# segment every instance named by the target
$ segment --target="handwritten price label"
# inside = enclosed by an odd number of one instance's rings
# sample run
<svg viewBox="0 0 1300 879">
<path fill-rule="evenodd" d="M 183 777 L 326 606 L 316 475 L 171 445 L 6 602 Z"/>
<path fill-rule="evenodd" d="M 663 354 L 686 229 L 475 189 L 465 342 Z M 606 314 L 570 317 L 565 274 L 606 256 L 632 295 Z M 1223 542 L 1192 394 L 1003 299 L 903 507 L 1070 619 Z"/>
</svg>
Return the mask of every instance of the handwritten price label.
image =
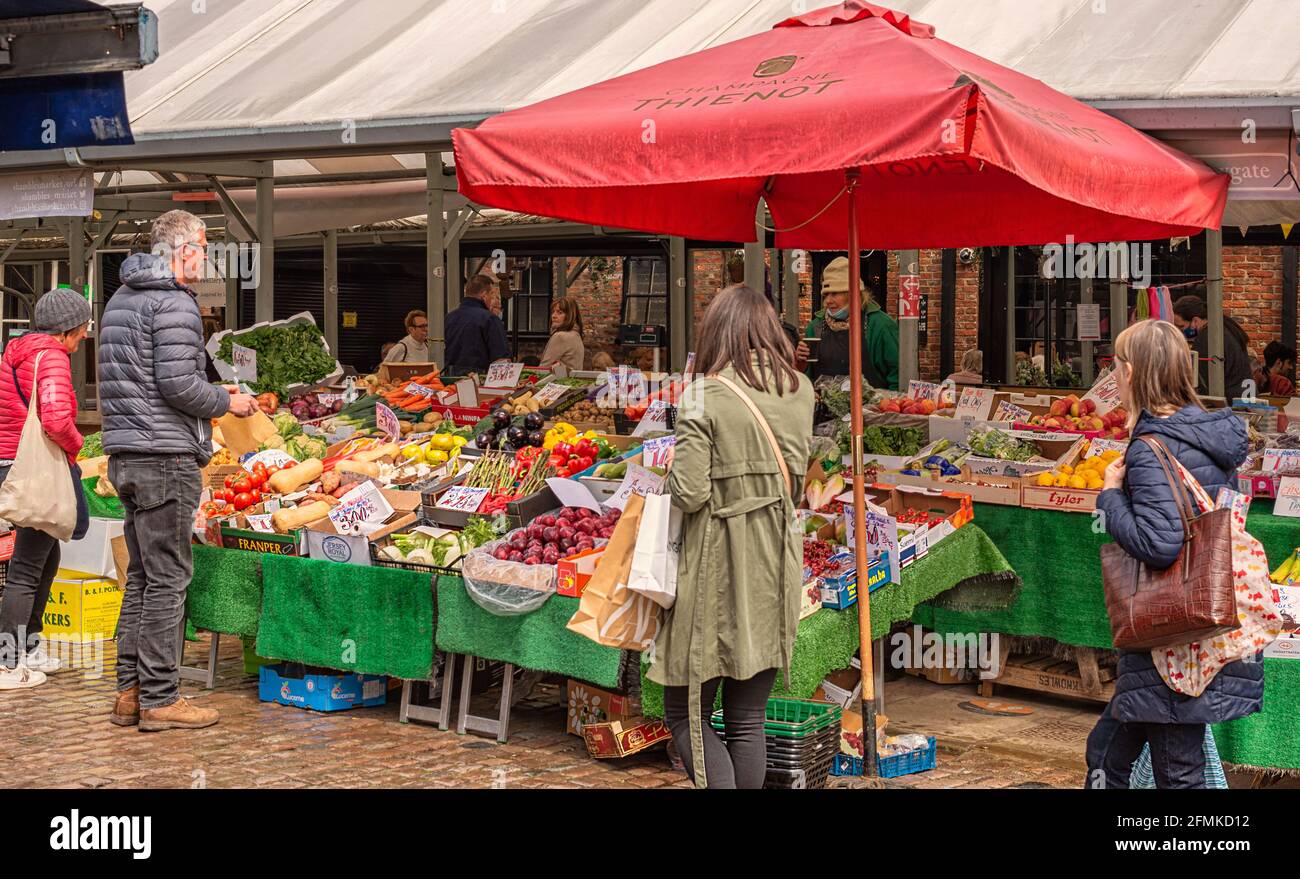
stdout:
<svg viewBox="0 0 1300 879">
<path fill-rule="evenodd" d="M 940 402 L 941 386 L 937 384 L 918 380 L 909 380 L 908 397 L 919 400 L 931 400 L 937 403 Z"/>
<path fill-rule="evenodd" d="M 537 392 L 534 396 L 539 405 L 544 407 L 553 404 L 566 394 L 571 389 L 563 385 L 553 383 L 547 385 Z"/>
<path fill-rule="evenodd" d="M 1001 401 L 994 416 L 994 421 L 1009 421 L 1015 423 L 1021 423 L 1028 422 L 1032 415 L 1030 411 L 1006 401 Z"/>
<path fill-rule="evenodd" d="M 659 476 L 640 466 L 629 462 L 627 473 L 620 487 L 610 499 L 606 501 L 606 505 L 620 510 L 624 509 L 627 501 L 633 493 L 644 495 L 660 493 L 664 481 L 664 477 Z"/>
<path fill-rule="evenodd" d="M 994 400 L 995 390 L 988 388 L 980 388 L 968 387 L 963 389 L 953 416 L 959 419 L 968 417 L 977 420 L 984 420 L 988 418 Z"/>
<path fill-rule="evenodd" d="M 426 399 L 433 399 L 437 397 L 437 391 L 431 388 L 426 387 L 415 382 L 410 382 L 404 389 L 406 393 L 413 395 L 417 395 Z"/>
<path fill-rule="evenodd" d="M 1260 469 L 1265 472 L 1277 472 L 1281 471 L 1288 472 L 1300 469 L 1300 450 L 1292 449 L 1265 449 Z"/>
<path fill-rule="evenodd" d="M 382 523 L 392 515 L 393 508 L 373 481 L 368 480 L 345 494 L 340 500 L 340 504 L 330 510 L 329 517 L 335 528 L 341 534 L 360 533 L 363 525 Z"/>
<path fill-rule="evenodd" d="M 254 382 L 258 381 L 257 362 L 257 352 L 253 349 L 236 344 L 232 344 L 232 365 L 239 380 L 243 382 Z"/>
<path fill-rule="evenodd" d="M 1102 438 L 1097 438 L 1092 440 L 1085 458 L 1095 457 L 1107 451 L 1117 451 L 1122 455 L 1127 451 L 1128 443 L 1124 441 L 1111 440 Z"/>
<path fill-rule="evenodd" d="M 1116 408 L 1121 402 L 1116 373 L 1112 370 L 1101 377 L 1085 395 L 1083 399 L 1089 399 L 1094 401 L 1096 407 L 1094 415 L 1102 416 Z"/>
<path fill-rule="evenodd" d="M 645 465 L 651 467 L 666 467 L 676 440 L 675 436 L 667 436 L 647 440 L 643 445 L 642 456 Z"/>
<path fill-rule="evenodd" d="M 475 513 L 489 493 L 488 488 L 473 488 L 461 486 L 454 486 L 442 494 L 438 500 L 436 506 L 441 509 L 453 510 L 466 513 Z"/>
<path fill-rule="evenodd" d="M 250 474 L 254 469 L 259 462 L 268 468 L 273 466 L 282 467 L 298 463 L 291 455 L 280 449 L 267 449 L 253 455 L 241 465 Z"/>
<path fill-rule="evenodd" d="M 1273 510 L 1274 515 L 1300 518 L 1300 478 L 1294 477 L 1281 477 Z"/>
<path fill-rule="evenodd" d="M 261 533 L 273 533 L 272 518 L 271 514 L 256 514 L 245 517 L 251 530 Z"/>
<path fill-rule="evenodd" d="M 381 403 L 376 403 L 376 426 L 390 441 L 395 440 L 401 436 L 400 421 L 391 408 Z"/>
<path fill-rule="evenodd" d="M 504 362 L 498 362 L 490 365 L 484 382 L 484 387 L 501 388 L 513 388 L 518 385 L 521 374 L 524 367 L 522 363 Z"/>
<path fill-rule="evenodd" d="M 633 436 L 643 436 L 650 432 L 667 430 L 667 404 L 661 400 L 656 400 L 649 405 L 646 412 L 636 427 L 633 431 Z"/>
</svg>

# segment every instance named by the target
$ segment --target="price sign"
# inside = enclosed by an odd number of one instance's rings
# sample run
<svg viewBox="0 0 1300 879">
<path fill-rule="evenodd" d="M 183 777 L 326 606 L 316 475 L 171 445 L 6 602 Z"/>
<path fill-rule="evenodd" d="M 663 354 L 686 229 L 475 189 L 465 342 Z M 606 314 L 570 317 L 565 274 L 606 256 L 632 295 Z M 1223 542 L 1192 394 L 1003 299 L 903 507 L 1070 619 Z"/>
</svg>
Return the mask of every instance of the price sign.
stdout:
<svg viewBox="0 0 1300 879">
<path fill-rule="evenodd" d="M 1128 442 L 1101 438 L 1100 437 L 1092 440 L 1084 459 L 1095 457 L 1107 451 L 1116 451 L 1123 455 L 1127 450 L 1128 446 Z"/>
<path fill-rule="evenodd" d="M 1021 423 L 1028 422 L 1032 415 L 1030 411 L 1004 400 L 1000 401 L 997 409 L 994 415 L 993 421 L 1007 421 L 1015 423 Z"/>
<path fill-rule="evenodd" d="M 341 534 L 353 534 L 362 533 L 367 525 L 377 525 L 387 520 L 393 513 L 393 508 L 373 481 L 368 480 L 343 495 L 339 504 L 331 509 L 328 515 L 336 530 Z"/>
<path fill-rule="evenodd" d="M 627 472 L 623 481 L 619 488 L 611 498 L 605 502 L 606 506 L 616 508 L 620 510 L 624 509 L 627 501 L 633 493 L 642 495 L 659 493 L 665 479 L 634 463 L 629 463 Z"/>
<path fill-rule="evenodd" d="M 261 533 L 273 533 L 274 531 L 271 520 L 271 514 L 266 514 L 250 515 L 246 517 L 249 526 L 251 530 Z"/>
<path fill-rule="evenodd" d="M 676 441 L 675 436 L 666 436 L 647 440 L 643 443 L 642 458 L 645 466 L 666 468 Z"/>
<path fill-rule="evenodd" d="M 400 421 L 392 409 L 382 403 L 376 403 L 376 427 L 391 441 L 396 440 L 401 436 Z"/>
<path fill-rule="evenodd" d="M 1300 477 L 1281 477 L 1273 510 L 1274 515 L 1300 518 Z"/>
<path fill-rule="evenodd" d="M 964 418 L 971 418 L 977 420 L 984 420 L 988 419 L 996 393 L 993 389 L 987 388 L 968 387 L 963 389 L 957 404 L 954 417 L 959 419 Z"/>
<path fill-rule="evenodd" d="M 910 380 L 908 390 L 908 397 L 919 400 L 931 400 L 937 403 L 940 401 L 941 386 L 934 383 L 916 380 Z"/>
<path fill-rule="evenodd" d="M 439 497 L 436 506 L 442 509 L 454 510 L 466 513 L 475 513 L 489 493 L 488 488 L 473 488 L 462 486 L 452 486 Z"/>
<path fill-rule="evenodd" d="M 1096 381 L 1091 389 L 1085 394 L 1084 399 L 1090 399 L 1094 401 L 1096 409 L 1094 415 L 1103 416 L 1121 404 L 1116 372 L 1111 370 Z"/>
<path fill-rule="evenodd" d="M 633 436 L 642 436 L 651 432 L 667 430 L 667 404 L 661 400 L 656 400 L 650 404 L 641 420 L 633 431 Z"/>
<path fill-rule="evenodd" d="M 1272 472 L 1300 470 L 1300 450 L 1294 449 L 1269 449 L 1265 448 L 1261 464 L 1261 470 L 1265 472 Z"/>
<path fill-rule="evenodd" d="M 273 466 L 282 467 L 298 463 L 296 459 L 283 450 L 279 449 L 267 449 L 255 454 L 242 463 L 243 468 L 251 473 L 254 469 L 259 462 L 268 468 Z"/>
<path fill-rule="evenodd" d="M 412 395 L 417 395 L 426 399 L 432 399 L 436 398 L 438 392 L 431 388 L 419 384 L 415 382 L 410 382 L 404 389 L 405 392 Z"/>
<path fill-rule="evenodd" d="M 647 386 L 645 377 L 641 370 L 623 365 L 618 367 L 609 369 L 607 383 L 620 397 L 630 403 L 639 402 L 647 395 Z"/>
<path fill-rule="evenodd" d="M 522 363 L 499 361 L 489 366 L 484 383 L 484 387 L 499 388 L 513 388 L 517 386 L 524 366 Z"/>
<path fill-rule="evenodd" d="M 551 383 L 540 389 L 534 396 L 534 398 L 540 406 L 548 406 L 556 402 L 571 389 L 561 384 Z"/>
<path fill-rule="evenodd" d="M 253 349 L 236 344 L 232 344 L 232 366 L 239 381 L 246 382 L 254 382 L 258 381 L 257 364 L 257 352 Z"/>
<path fill-rule="evenodd" d="M 1101 340 L 1100 329 L 1100 305 L 1094 304 L 1081 304 L 1077 305 L 1078 337 L 1079 341 L 1097 341 Z"/>
<path fill-rule="evenodd" d="M 317 395 L 319 403 L 324 406 L 331 407 L 336 403 L 346 403 L 345 397 L 345 393 L 323 393 Z"/>
</svg>

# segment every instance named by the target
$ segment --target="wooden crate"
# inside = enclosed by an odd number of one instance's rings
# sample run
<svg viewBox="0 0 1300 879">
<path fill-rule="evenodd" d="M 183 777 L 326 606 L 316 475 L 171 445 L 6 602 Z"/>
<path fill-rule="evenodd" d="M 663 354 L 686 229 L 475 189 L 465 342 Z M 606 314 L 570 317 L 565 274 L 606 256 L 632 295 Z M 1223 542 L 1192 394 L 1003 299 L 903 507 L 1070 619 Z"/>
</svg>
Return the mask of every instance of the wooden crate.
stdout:
<svg viewBox="0 0 1300 879">
<path fill-rule="evenodd" d="M 1055 696 L 1108 703 L 1114 694 L 1115 668 L 1098 666 L 1096 650 L 1089 648 L 1074 648 L 1075 660 L 1071 661 L 1047 654 L 1009 655 L 1004 662 L 1001 675 L 996 680 L 980 682 L 980 696 L 992 697 L 995 684 L 1040 692 Z"/>
</svg>

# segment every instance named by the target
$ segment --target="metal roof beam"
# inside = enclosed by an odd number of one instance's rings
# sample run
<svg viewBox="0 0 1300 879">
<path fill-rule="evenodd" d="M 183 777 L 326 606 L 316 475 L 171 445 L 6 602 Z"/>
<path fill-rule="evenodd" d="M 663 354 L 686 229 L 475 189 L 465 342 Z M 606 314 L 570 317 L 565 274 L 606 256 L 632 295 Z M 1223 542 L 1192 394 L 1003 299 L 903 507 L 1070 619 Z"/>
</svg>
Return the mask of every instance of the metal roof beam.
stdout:
<svg viewBox="0 0 1300 879">
<path fill-rule="evenodd" d="M 0 24 L 0 79 L 129 71 L 141 68 L 155 60 L 158 54 L 157 17 L 140 3 L 84 11 L 4 19 Z"/>
</svg>

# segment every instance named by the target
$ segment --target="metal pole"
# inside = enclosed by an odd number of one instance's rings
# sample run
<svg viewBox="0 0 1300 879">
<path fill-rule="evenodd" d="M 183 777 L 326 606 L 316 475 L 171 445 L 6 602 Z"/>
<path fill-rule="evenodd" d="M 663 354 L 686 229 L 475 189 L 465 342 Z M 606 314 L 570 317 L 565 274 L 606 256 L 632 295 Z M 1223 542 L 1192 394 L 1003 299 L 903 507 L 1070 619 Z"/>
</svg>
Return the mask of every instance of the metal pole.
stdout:
<svg viewBox="0 0 1300 879">
<path fill-rule="evenodd" d="M 443 363 L 445 352 L 445 318 L 447 307 L 446 287 L 444 193 L 442 188 L 443 164 L 440 152 L 427 152 L 426 157 L 426 203 L 427 223 L 426 246 L 426 310 L 429 327 L 430 356 L 438 363 Z"/>
<path fill-rule="evenodd" d="M 856 189 L 859 178 L 858 169 L 846 170 L 848 226 L 849 286 L 849 358 L 854 510 L 854 552 L 860 592 L 858 606 L 864 749 L 864 775 L 871 777 L 877 776 L 876 723 L 876 687 L 869 596 L 861 592 L 861 585 L 869 567 L 866 545 L 865 484 L 863 455 L 862 366 L 862 307 L 860 249 L 856 208 Z"/>
<path fill-rule="evenodd" d="M 1013 385 L 1017 383 L 1016 368 L 1016 307 L 1015 284 L 1015 246 L 1007 247 L 1006 316 L 1006 384 Z"/>
<path fill-rule="evenodd" d="M 919 378 L 919 335 L 918 330 L 919 318 L 915 317 L 899 318 L 899 349 L 898 390 L 905 390 L 911 380 Z M 899 252 L 900 281 L 902 276 L 911 275 L 919 277 L 919 250 L 904 250 Z"/>
<path fill-rule="evenodd" d="M 801 329 L 799 303 L 800 293 L 798 275 L 795 268 L 797 254 L 802 254 L 802 251 L 786 250 L 782 252 L 782 301 L 784 320 L 792 326 Z"/>
<path fill-rule="evenodd" d="M 670 370 L 676 372 L 684 369 L 687 356 L 687 328 L 689 304 L 687 297 L 688 262 L 685 238 L 673 237 L 669 239 L 668 293 L 669 297 L 669 342 Z"/>
<path fill-rule="evenodd" d="M 256 186 L 256 223 L 259 248 L 258 260 L 259 272 L 255 305 L 255 322 L 263 322 L 274 320 L 275 309 L 274 274 L 275 261 L 274 256 L 275 235 L 274 224 L 274 191 L 273 162 L 263 162 L 264 176 L 258 178 Z"/>
<path fill-rule="evenodd" d="M 1091 387 L 1094 375 L 1094 345 L 1091 341 L 1081 342 L 1081 373 L 1083 386 Z M 1094 301 L 1094 289 L 1093 278 L 1089 277 L 1081 279 L 1081 304 L 1091 305 Z M 1076 337 L 1079 329 L 1078 317 L 1076 311 Z"/>
<path fill-rule="evenodd" d="M 331 352 L 337 360 L 339 351 L 338 262 L 338 233 L 336 229 L 330 229 L 325 232 L 323 248 L 323 329 L 325 338 Z"/>
<path fill-rule="evenodd" d="M 69 254 L 69 285 L 79 294 L 85 294 L 87 270 L 86 263 L 86 243 L 84 233 L 84 219 L 79 216 L 69 218 L 67 239 Z M 86 349 L 83 347 L 71 357 L 71 376 L 73 387 L 81 402 L 85 403 L 85 387 L 87 376 Z"/>
<path fill-rule="evenodd" d="M 1116 338 L 1128 325 L 1127 299 L 1126 279 L 1121 278 L 1109 258 L 1107 263 L 1111 273 L 1109 288 L 1110 297 L 1109 322 L 1112 359 L 1114 351 L 1113 345 Z M 1109 252 L 1113 254 L 1116 248 L 1111 247 Z"/>
<path fill-rule="evenodd" d="M 446 292 L 447 307 L 448 311 L 453 310 L 460 304 L 463 285 L 462 276 L 463 267 L 460 249 L 462 233 L 449 236 L 446 246 L 447 279 Z M 462 213 L 457 211 L 455 219 L 458 225 Z"/>
<path fill-rule="evenodd" d="M 766 237 L 764 222 L 766 215 L 765 204 L 760 199 L 757 210 L 755 222 L 756 230 L 756 241 L 744 243 L 744 284 L 761 293 L 764 289 L 766 268 L 764 261 Z M 724 287 L 730 283 L 726 275 L 726 265 L 724 260 Z"/>
<path fill-rule="evenodd" d="M 1206 229 L 1207 312 L 1208 354 L 1210 360 L 1208 392 L 1210 396 L 1227 397 L 1230 404 L 1232 398 L 1242 396 L 1243 388 L 1224 388 L 1224 334 L 1222 264 L 1222 231 L 1218 229 Z"/>
<path fill-rule="evenodd" d="M 239 269 L 240 261 L 237 254 L 228 247 L 225 271 L 226 303 L 223 316 L 224 329 L 237 329 L 241 318 L 239 313 L 241 282 L 239 275 Z M 235 239 L 228 227 L 225 234 L 227 243 L 234 243 Z"/>
</svg>

